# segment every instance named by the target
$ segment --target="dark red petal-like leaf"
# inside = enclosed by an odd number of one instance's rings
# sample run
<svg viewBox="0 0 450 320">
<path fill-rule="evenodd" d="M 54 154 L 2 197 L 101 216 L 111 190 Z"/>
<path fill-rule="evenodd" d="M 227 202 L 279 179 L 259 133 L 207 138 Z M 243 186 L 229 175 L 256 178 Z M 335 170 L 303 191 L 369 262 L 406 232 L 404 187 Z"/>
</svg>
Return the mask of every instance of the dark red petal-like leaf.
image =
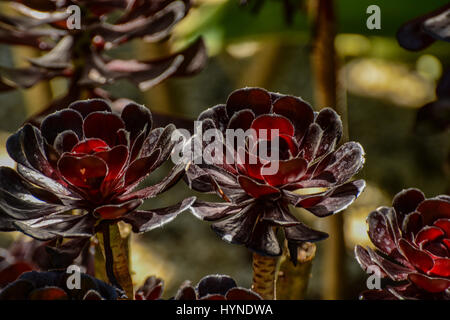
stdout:
<svg viewBox="0 0 450 320">
<path fill-rule="evenodd" d="M 53 176 L 54 171 L 45 154 L 44 147 L 44 140 L 39 130 L 28 123 L 24 127 L 8 138 L 7 143 L 7 150 L 9 154 L 18 164 L 39 172 L 46 176 L 51 177 Z"/>
<path fill-rule="evenodd" d="M 365 187 L 365 180 L 356 180 L 351 182 L 344 184 L 336 188 L 328 195 L 322 200 L 312 206 L 308 207 L 307 210 L 311 212 L 315 215 L 319 217 L 324 217 L 329 215 L 334 214 L 346 209 L 359 195 L 363 191 Z M 306 200 L 303 200 L 298 203 L 298 206 L 302 206 Z"/>
<path fill-rule="evenodd" d="M 429 275 L 430 274 L 436 275 L 442 277 L 450 277 L 450 258 L 437 258 L 439 259 L 434 259 L 434 264 L 433 268 L 429 271 Z"/>
<path fill-rule="evenodd" d="M 255 117 L 254 112 L 249 109 L 245 109 L 237 112 L 232 115 L 227 127 L 227 129 L 238 130 L 236 129 L 241 129 L 245 131 L 249 129 Z"/>
<path fill-rule="evenodd" d="M 164 290 L 164 281 L 161 279 L 154 276 L 151 276 L 146 279 L 144 284 L 139 288 L 135 294 L 136 298 L 136 300 L 155 300 L 160 299 Z"/>
<path fill-rule="evenodd" d="M 450 238 L 450 219 L 439 219 L 435 221 L 433 225 L 440 228 L 442 230 L 443 230 L 447 238 Z"/>
<path fill-rule="evenodd" d="M 151 131 L 152 127 L 152 116 L 150 111 L 146 107 L 134 103 L 130 103 L 122 110 L 121 117 L 125 124 L 125 128 L 130 134 L 130 138 L 132 142 L 145 127 L 146 130 L 145 137 Z"/>
<path fill-rule="evenodd" d="M 6 148 L 9 155 L 13 160 L 20 164 L 24 166 L 29 167 L 31 166 L 25 156 L 25 155 L 24 151 L 22 147 L 24 132 L 23 128 L 22 128 L 12 135 L 8 137 L 6 144 Z"/>
<path fill-rule="evenodd" d="M 128 149 L 123 145 L 118 145 L 113 148 L 107 151 L 101 152 L 96 153 L 95 156 L 104 160 L 107 165 L 108 169 L 108 173 L 103 182 L 101 189 L 106 193 L 110 188 L 114 186 L 114 182 L 121 176 L 127 162 L 128 156 Z"/>
<path fill-rule="evenodd" d="M 328 234 L 324 232 L 319 231 L 312 229 L 301 222 L 300 224 L 293 226 L 284 228 L 285 236 L 288 241 L 299 242 L 315 242 L 323 240 L 328 238 Z"/>
<path fill-rule="evenodd" d="M 300 148 L 303 152 L 303 158 L 309 162 L 310 162 L 316 158 L 316 154 L 322 138 L 323 131 L 317 123 L 312 123 L 309 127 L 303 140 L 302 144 Z"/>
<path fill-rule="evenodd" d="M 207 119 L 210 119 L 213 123 L 215 127 L 216 128 L 223 132 L 227 127 L 229 118 L 228 118 L 225 105 L 216 105 L 215 107 L 209 108 L 204 111 L 199 115 L 197 120 L 199 121 L 203 121 Z"/>
<path fill-rule="evenodd" d="M 226 202 L 216 203 L 206 202 L 197 200 L 196 202 L 192 204 L 191 208 L 191 212 L 198 218 L 202 220 L 209 221 L 214 221 L 222 219 L 237 213 L 244 207 L 240 205 L 234 205 L 230 203 Z"/>
<path fill-rule="evenodd" d="M 177 165 L 173 167 L 166 177 L 158 183 L 152 186 L 144 188 L 140 190 L 134 192 L 128 193 L 122 196 L 118 197 L 118 201 L 126 201 L 132 199 L 146 199 L 154 197 L 168 189 L 177 183 L 184 173 L 185 165 L 181 164 L 182 165 Z"/>
<path fill-rule="evenodd" d="M 62 185 L 62 184 L 41 174 L 34 170 L 28 168 L 18 163 L 17 169 L 18 173 L 28 181 L 53 193 L 63 195 L 68 197 L 72 197 L 73 193 Z"/>
<path fill-rule="evenodd" d="M 408 214 L 415 211 L 420 202 L 426 199 L 424 195 L 419 189 L 409 188 L 411 189 L 405 189 L 398 193 L 396 195 L 393 200 L 393 206 L 396 211 L 399 225 L 402 225 L 404 217 Z"/>
<path fill-rule="evenodd" d="M 77 157 L 65 155 L 58 162 L 58 169 L 66 181 L 77 187 L 98 189 L 106 176 L 108 171 L 107 164 L 101 159 L 97 157 L 88 155 L 88 156 Z"/>
<path fill-rule="evenodd" d="M 114 114 L 105 112 L 95 112 L 89 114 L 84 121 L 83 127 L 84 133 L 86 138 L 96 138 L 100 139 L 104 141 L 111 147 L 113 147 L 117 136 L 117 132 L 121 129 L 125 127 L 123 122 L 120 117 Z"/>
<path fill-rule="evenodd" d="M 425 225 L 431 225 L 435 221 L 442 218 L 450 219 L 450 201 L 435 197 L 437 198 L 427 199 L 420 203 L 416 210 L 422 214 L 423 221 Z"/>
<path fill-rule="evenodd" d="M 399 249 L 403 256 L 407 258 L 410 263 L 420 270 L 424 272 L 428 272 L 434 266 L 433 259 L 426 253 L 418 249 L 413 246 L 407 241 L 401 238 L 398 243 Z"/>
<path fill-rule="evenodd" d="M 7 192 L 17 198 L 25 200 L 29 202 L 34 203 L 43 204 L 38 200 L 40 200 L 48 204 L 62 204 L 61 200 L 53 193 L 48 190 L 39 188 L 24 179 L 14 170 L 8 167 L 0 167 L 0 189 Z M 31 198 L 35 197 L 36 199 Z"/>
<path fill-rule="evenodd" d="M 409 273 L 411 273 L 411 269 L 408 268 L 396 263 L 394 263 L 384 258 L 373 251 L 372 249 L 368 248 L 367 250 L 372 260 L 377 266 L 381 268 L 383 272 L 395 281 L 399 281 L 406 280 Z"/>
<path fill-rule="evenodd" d="M 371 255 L 369 253 L 368 249 L 364 248 L 360 245 L 356 245 L 354 249 L 355 258 L 365 272 L 366 272 L 368 267 L 372 267 L 375 263 L 372 259 Z M 383 270 L 380 270 L 381 274 L 380 275 L 385 278 L 386 274 Z"/>
<path fill-rule="evenodd" d="M 83 116 L 81 117 L 85 118 L 90 114 L 96 112 L 111 112 L 111 108 L 109 104 L 106 100 L 100 99 L 89 99 L 87 100 L 83 100 L 74 102 L 67 108 L 72 109 L 77 111 Z"/>
<path fill-rule="evenodd" d="M 91 154 L 108 150 L 109 148 L 108 144 L 104 141 L 100 139 L 95 138 L 91 138 L 89 139 L 83 140 L 81 141 L 72 148 L 71 153 L 74 154 Z"/>
<path fill-rule="evenodd" d="M 185 281 L 180 287 L 180 288 L 177 292 L 176 297 L 175 295 L 175 300 L 197 300 L 197 295 L 195 290 L 192 286 L 190 281 Z"/>
<path fill-rule="evenodd" d="M 206 297 L 204 296 L 215 294 L 225 296 L 228 291 L 233 288 L 237 286 L 236 282 L 230 277 L 225 275 L 210 275 L 201 279 L 198 284 L 197 287 L 199 298 Z"/>
<path fill-rule="evenodd" d="M 314 114 L 313 110 L 310 105 L 303 100 L 297 97 L 291 96 L 283 96 L 275 101 L 273 104 L 273 112 L 281 115 L 285 117 L 290 120 L 293 124 L 295 129 L 295 136 L 298 142 L 301 142 L 302 139 L 309 126 L 314 120 Z"/>
<path fill-rule="evenodd" d="M 178 141 L 179 140 L 174 139 L 173 134 L 176 129 L 176 127 L 172 124 L 168 124 L 164 129 L 155 145 L 155 150 L 159 148 L 162 151 L 160 156 L 156 162 L 154 167 L 152 168 L 155 169 L 157 168 L 161 165 L 168 159 L 175 145 Z"/>
<path fill-rule="evenodd" d="M 268 195 L 276 194 L 280 192 L 279 189 L 273 187 L 268 185 L 261 184 L 247 177 L 243 176 L 239 176 L 238 181 L 239 183 L 246 193 L 255 198 L 259 198 Z"/>
<path fill-rule="evenodd" d="M 450 286 L 450 281 L 449 279 L 439 278 L 430 277 L 422 274 L 416 273 L 411 273 L 407 278 L 417 286 L 429 292 L 433 293 L 437 293 L 442 292 L 449 288 Z"/>
<path fill-rule="evenodd" d="M 35 168 L 35 169 L 49 177 L 54 177 L 53 174 L 54 170 L 46 156 L 44 149 L 44 141 L 40 131 L 36 127 L 28 125 L 23 126 L 24 133 L 22 146 L 26 157 L 31 166 Z"/>
<path fill-rule="evenodd" d="M 90 238 L 94 233 L 94 227 L 96 220 L 90 215 L 82 215 L 78 216 L 70 215 L 54 215 L 49 217 L 45 217 L 36 221 L 15 221 L 14 224 L 17 230 L 35 239 L 43 241 L 52 240 L 59 237 L 74 238 Z"/>
<path fill-rule="evenodd" d="M 216 222 L 211 226 L 214 231 L 225 241 L 230 243 L 245 244 L 250 240 L 251 236 L 251 232 L 248 230 L 253 230 L 258 216 L 260 213 L 258 208 L 251 204 L 235 215 L 228 218 L 222 221 Z"/>
<path fill-rule="evenodd" d="M 46 215 L 54 214 L 62 212 L 69 210 L 70 206 L 65 206 L 50 204 L 40 201 L 31 197 L 27 198 L 20 198 L 4 190 L 0 189 L 0 207 L 3 213 L 15 220 L 23 220 L 34 219 L 39 218 Z"/>
<path fill-rule="evenodd" d="M 270 224 L 263 221 L 256 222 L 256 224 L 251 234 L 251 238 L 246 245 L 250 250 L 262 255 L 273 256 L 279 256 L 282 251 L 279 243 L 276 236 L 273 228 Z"/>
<path fill-rule="evenodd" d="M 393 251 L 397 249 L 397 242 L 389 215 L 392 215 L 394 211 L 392 208 L 385 207 L 381 207 L 376 210 L 370 213 L 367 219 L 367 222 L 369 226 L 368 234 L 373 244 L 380 250 L 385 253 L 389 255 Z"/>
<path fill-rule="evenodd" d="M 226 110 L 229 118 L 236 112 L 242 109 L 251 109 L 257 117 L 258 116 L 264 114 L 269 113 L 271 108 L 271 98 L 269 93 L 263 89 L 257 88 L 245 88 L 234 91 L 228 98 L 226 105 Z"/>
<path fill-rule="evenodd" d="M 293 158 L 295 159 L 278 161 L 277 163 L 278 167 L 278 171 L 275 173 L 270 175 L 265 173 L 265 171 L 271 171 L 267 169 L 274 165 L 274 161 L 263 166 L 261 173 L 264 179 L 269 185 L 274 186 L 278 186 L 296 182 L 303 176 L 306 171 L 308 163 L 304 159 L 300 158 Z"/>
<path fill-rule="evenodd" d="M 263 138 L 270 141 L 272 139 L 273 131 L 276 130 L 278 131 L 276 136 L 283 134 L 289 136 L 294 136 L 294 127 L 290 120 L 282 116 L 272 114 L 270 115 L 263 115 L 259 116 L 252 122 L 251 127 L 252 129 L 256 130 L 256 134 L 259 139 L 263 133 L 262 130 L 266 130 L 265 131 L 266 136 Z"/>
<path fill-rule="evenodd" d="M 127 223 L 129 223 L 132 227 L 133 231 L 137 233 L 146 232 L 159 227 L 171 221 L 177 217 L 181 213 L 189 208 L 195 200 L 195 197 L 190 197 L 172 206 L 165 208 L 154 209 L 147 211 L 135 211 L 125 215 L 122 219 Z"/>
<path fill-rule="evenodd" d="M 79 139 L 77 135 L 74 131 L 69 130 L 59 133 L 56 138 L 53 145 L 56 150 L 61 154 L 65 152 L 70 152 L 77 143 L 78 145 Z"/>
<path fill-rule="evenodd" d="M 406 215 L 403 220 L 402 228 L 402 232 L 404 237 L 407 237 L 412 240 L 414 239 L 414 235 L 423 227 L 423 218 L 421 214 L 419 212 L 415 211 Z"/>
<path fill-rule="evenodd" d="M 41 125 L 41 132 L 42 134 L 49 144 L 53 144 L 57 136 L 61 133 L 65 131 L 70 130 L 76 134 L 79 140 L 81 139 L 83 134 L 82 128 L 83 124 L 83 120 L 81 116 L 78 112 L 68 109 L 64 109 L 66 110 L 59 111 L 46 117 Z"/>
<path fill-rule="evenodd" d="M 127 202 L 119 204 L 112 205 L 106 205 L 98 207 L 94 210 L 93 214 L 98 217 L 102 219 L 109 220 L 117 219 L 133 211 L 139 207 L 143 202 L 143 200 L 138 199 L 136 200 L 131 200 Z"/>
<path fill-rule="evenodd" d="M 320 126 L 323 131 L 323 134 L 317 151 L 316 158 L 326 154 L 334 149 L 334 148 L 339 141 L 342 135 L 343 129 L 342 123 L 340 118 L 338 114 L 332 109 L 328 108 L 323 108 L 319 113 L 316 118 L 315 122 Z"/>
<path fill-rule="evenodd" d="M 278 203 L 274 204 L 268 204 L 263 208 L 264 212 L 263 216 L 262 216 L 261 220 L 267 222 L 271 225 L 280 226 L 292 226 L 300 224 L 300 223 L 290 212 L 288 207 L 281 204 Z"/>
<path fill-rule="evenodd" d="M 440 237 L 444 236 L 444 232 L 440 228 L 431 226 L 426 226 L 418 232 L 415 238 L 415 242 L 418 246 L 419 245 L 425 242 L 430 242 L 435 240 Z"/>
<path fill-rule="evenodd" d="M 131 185 L 145 177 L 151 170 L 155 165 L 160 156 L 161 149 L 157 149 L 152 152 L 152 154 L 147 157 L 141 158 L 136 160 L 131 163 L 127 170 L 125 174 L 125 185 L 127 186 Z"/>
<path fill-rule="evenodd" d="M 364 151 L 361 145 L 355 142 L 347 142 L 332 154 L 330 161 L 322 173 L 316 171 L 316 175 L 313 180 L 324 180 L 339 184 L 346 182 L 357 173 L 362 167 L 364 163 Z"/>
</svg>

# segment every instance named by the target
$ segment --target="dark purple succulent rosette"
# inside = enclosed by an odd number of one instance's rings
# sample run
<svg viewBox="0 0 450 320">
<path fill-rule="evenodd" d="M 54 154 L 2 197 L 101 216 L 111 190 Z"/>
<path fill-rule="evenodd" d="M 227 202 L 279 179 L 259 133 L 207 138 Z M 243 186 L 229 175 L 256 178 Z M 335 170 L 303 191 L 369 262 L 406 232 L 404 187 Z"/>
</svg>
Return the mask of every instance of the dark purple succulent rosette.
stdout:
<svg viewBox="0 0 450 320">
<path fill-rule="evenodd" d="M 278 130 L 279 152 L 278 169 L 276 174 L 265 174 L 263 170 L 274 163 L 266 158 L 258 157 L 257 162 L 252 164 L 249 160 L 249 155 L 254 153 L 246 142 L 245 149 L 246 162 L 236 158 L 243 151 L 234 149 L 237 144 L 224 146 L 224 155 L 229 149 L 236 159 L 232 165 L 224 161 L 212 164 L 191 162 L 187 169 L 186 178 L 191 188 L 197 191 L 216 193 L 227 202 L 215 203 L 198 201 L 190 208 L 196 217 L 207 221 L 214 221 L 212 228 L 224 240 L 231 243 L 243 244 L 253 251 L 263 255 L 276 256 L 282 252 L 276 237 L 275 229 L 282 228 L 290 246 L 292 258 L 296 260 L 296 247 L 298 243 L 318 241 L 328 237 L 326 233 L 314 230 L 299 221 L 289 210 L 289 205 L 304 208 L 319 217 L 325 217 L 341 211 L 350 205 L 365 187 L 364 180 L 348 181 L 362 168 L 364 161 L 364 152 L 360 144 L 353 142 L 348 142 L 335 149 L 342 135 L 342 123 L 336 112 L 328 108 L 315 113 L 309 104 L 297 97 L 272 93 L 259 88 L 245 88 L 233 92 L 229 97 L 226 105 L 218 105 L 203 112 L 198 119 L 202 124 L 203 132 L 210 127 L 221 131 L 226 142 L 227 129 L 257 130 L 264 129 L 270 132 L 274 129 Z M 264 142 L 271 148 L 271 142 L 258 139 L 256 145 Z"/>
<path fill-rule="evenodd" d="M 256 293 L 251 290 L 240 287 L 238 287 L 235 281 L 230 276 L 216 274 L 203 277 L 195 287 L 190 281 L 185 281 L 180 287 L 175 297 L 171 298 L 177 300 L 262 300 L 262 298 Z M 136 292 L 135 297 L 136 300 L 160 300 L 164 290 L 164 281 L 161 279 L 151 275 L 145 282 Z"/>
<path fill-rule="evenodd" d="M 442 195 L 427 200 L 419 189 L 406 189 L 396 195 L 393 201 L 393 207 L 381 207 L 368 215 L 369 236 L 376 249 L 366 248 L 355 246 L 355 253 L 357 260 L 364 270 L 371 266 L 376 266 L 380 271 L 382 277 L 390 279 L 394 284 L 383 289 L 366 291 L 361 294 L 361 298 L 366 299 L 450 299 L 450 196 Z"/>
<path fill-rule="evenodd" d="M 0 291 L 0 300 L 115 300 L 119 298 L 118 292 L 115 288 L 100 280 L 86 274 L 80 272 L 80 289 L 70 289 L 67 284 L 71 279 L 67 279 L 72 275 L 62 271 L 40 272 L 34 271 L 23 273 L 16 281 L 11 283 Z"/>
<path fill-rule="evenodd" d="M 138 185 L 150 174 L 167 160 L 176 141 L 171 141 L 171 135 L 175 128 L 172 124 L 162 128 L 152 128 L 152 117 L 150 111 L 143 106 L 133 103 L 128 104 L 119 115 L 112 112 L 108 103 L 99 99 L 72 102 L 69 108 L 52 114 L 46 117 L 39 128 L 27 124 L 7 140 L 7 152 L 17 163 L 17 170 L 0 166 L 0 231 L 20 231 L 38 240 L 51 240 L 56 238 L 85 238 L 85 242 L 94 234 L 101 223 L 112 223 L 123 221 L 131 225 L 134 232 L 145 232 L 162 225 L 173 219 L 193 202 L 194 198 L 189 198 L 170 207 L 147 211 L 137 210 L 145 199 L 152 198 L 168 189 L 180 179 L 184 172 L 183 165 L 174 166 L 165 178 L 157 184 L 138 190 Z M 77 239 L 72 239 L 75 246 L 81 250 L 82 246 Z"/>
<path fill-rule="evenodd" d="M 179 289 L 174 299 L 177 300 L 262 300 L 262 298 L 256 293 L 251 290 L 237 286 L 236 282 L 230 276 L 217 274 L 215 275 L 208 275 L 201 279 L 197 285 L 194 288 L 189 281 L 185 281 Z"/>
</svg>

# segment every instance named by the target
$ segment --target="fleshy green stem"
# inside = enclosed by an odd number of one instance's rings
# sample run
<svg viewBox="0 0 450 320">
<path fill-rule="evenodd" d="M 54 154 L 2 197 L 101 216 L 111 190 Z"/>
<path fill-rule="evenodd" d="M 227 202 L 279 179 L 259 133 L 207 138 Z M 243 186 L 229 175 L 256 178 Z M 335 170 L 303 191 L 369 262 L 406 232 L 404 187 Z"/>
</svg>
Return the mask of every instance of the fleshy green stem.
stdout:
<svg viewBox="0 0 450 320">
<path fill-rule="evenodd" d="M 277 264 L 277 259 L 270 257 L 264 256 L 254 253 L 253 256 L 253 279 L 252 290 L 259 294 L 263 299 L 268 300 L 276 300 L 275 283 L 275 276 Z"/>
<path fill-rule="evenodd" d="M 132 280 L 129 269 L 128 244 L 128 237 L 124 238 L 121 236 L 119 228 L 117 224 L 106 224 L 101 227 L 101 239 L 99 236 L 100 243 L 105 259 L 105 266 L 106 274 L 110 283 L 123 292 L 122 299 L 133 299 L 133 287 Z"/>
</svg>

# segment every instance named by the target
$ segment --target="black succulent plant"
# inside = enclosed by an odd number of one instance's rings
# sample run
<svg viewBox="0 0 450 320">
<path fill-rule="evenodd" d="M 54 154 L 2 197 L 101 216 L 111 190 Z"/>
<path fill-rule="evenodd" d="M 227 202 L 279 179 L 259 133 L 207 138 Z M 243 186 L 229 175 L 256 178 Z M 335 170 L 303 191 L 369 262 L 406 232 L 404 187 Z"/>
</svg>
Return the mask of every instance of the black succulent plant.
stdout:
<svg viewBox="0 0 450 320">
<path fill-rule="evenodd" d="M 184 173 L 184 164 L 174 166 L 168 175 L 159 183 L 139 190 L 135 189 L 147 176 L 166 161 L 170 155 L 175 142 L 171 140 L 171 135 L 175 128 L 172 124 L 162 128 L 153 128 L 151 112 L 146 108 L 133 103 L 124 108 L 121 115 L 113 113 L 108 103 L 102 100 L 94 99 L 74 102 L 69 108 L 52 114 L 45 118 L 40 128 L 27 124 L 7 140 L 7 152 L 17 163 L 17 171 L 7 167 L 0 167 L 0 231 L 19 231 L 36 239 L 44 241 L 65 238 L 75 238 L 58 249 L 70 255 L 71 248 L 81 250 L 84 243 L 103 226 L 123 221 L 130 224 L 134 232 L 142 232 L 150 230 L 172 220 L 181 212 L 188 208 L 194 199 L 190 198 L 170 207 L 146 211 L 137 210 L 145 199 L 152 198 L 168 189 L 180 179 Z"/>
<path fill-rule="evenodd" d="M 369 214 L 367 221 L 369 225 L 369 236 L 376 249 L 355 246 L 355 255 L 359 263 L 364 270 L 375 267 L 378 269 L 381 277 L 390 279 L 394 284 L 378 289 L 364 291 L 360 297 L 364 299 L 425 299 L 450 300 L 450 196 L 442 195 L 427 199 L 419 189 L 407 189 L 398 193 L 394 198 L 392 207 L 381 207 Z"/>
<path fill-rule="evenodd" d="M 32 1 L 4 1 L 21 14 L 21 16 L 11 16 L 0 13 L 0 43 L 29 46 L 45 52 L 41 57 L 28 59 L 30 66 L 23 68 L 0 67 L 0 92 L 17 88 L 29 88 L 39 82 L 58 77 L 70 79 L 68 92 L 45 109 L 41 114 L 47 114 L 64 107 L 70 103 L 81 98 L 84 91 L 91 97 L 105 97 L 98 87 L 122 79 L 126 79 L 137 85 L 141 90 L 145 90 L 172 76 L 185 76 L 194 74 L 202 69 L 206 60 L 206 54 L 203 42 L 200 38 L 184 50 L 165 57 L 145 61 L 116 59 L 109 56 L 108 51 L 134 39 L 141 39 L 148 42 L 157 42 L 167 38 L 176 24 L 185 17 L 191 7 L 190 0 L 120 0 L 114 1 L 92 0 Z M 67 21 L 73 12 L 69 10 L 75 5 L 80 8 L 81 16 L 80 28 L 72 28 Z"/>
<path fill-rule="evenodd" d="M 318 217 L 325 217 L 341 211 L 351 204 L 365 187 L 364 180 L 348 181 L 362 168 L 364 161 L 364 151 L 359 143 L 349 141 L 336 149 L 342 134 L 342 123 L 336 112 L 328 108 L 315 113 L 308 103 L 297 97 L 272 93 L 259 88 L 247 88 L 233 91 L 225 105 L 218 105 L 203 112 L 198 118 L 205 133 L 210 129 L 220 131 L 219 152 L 212 163 L 202 154 L 203 159 L 193 158 L 187 167 L 186 178 L 191 188 L 201 192 L 216 193 L 227 202 L 216 203 L 197 201 L 191 208 L 195 216 L 206 221 L 213 221 L 212 228 L 222 239 L 230 243 L 243 244 L 253 251 L 263 255 L 276 256 L 281 254 L 281 248 L 276 237 L 276 229 L 283 230 L 290 247 L 293 261 L 297 260 L 297 248 L 298 243 L 318 241 L 328 237 L 326 233 L 311 229 L 296 218 L 290 211 L 289 206 L 304 208 Z M 235 139 L 234 135 L 240 131 L 244 133 L 253 131 L 256 136 L 250 139 L 251 135 Z M 200 142 L 207 151 L 209 139 L 203 138 Z M 278 155 L 277 159 L 267 158 L 269 154 Z M 270 171 L 271 167 L 278 169 L 275 173 Z M 194 149 L 198 139 L 193 138 Z M 278 141 L 278 146 L 273 145 L 274 141 Z M 264 130 L 266 137 L 260 135 Z"/>
</svg>

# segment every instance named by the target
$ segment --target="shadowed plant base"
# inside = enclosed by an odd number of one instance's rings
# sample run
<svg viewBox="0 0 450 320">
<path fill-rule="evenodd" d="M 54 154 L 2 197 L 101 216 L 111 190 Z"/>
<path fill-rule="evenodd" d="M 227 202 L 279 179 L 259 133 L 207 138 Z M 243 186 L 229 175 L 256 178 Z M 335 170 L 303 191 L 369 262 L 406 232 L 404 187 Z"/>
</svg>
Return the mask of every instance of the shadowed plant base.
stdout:
<svg viewBox="0 0 450 320">
<path fill-rule="evenodd" d="M 277 259 L 272 257 L 264 256 L 254 253 L 253 256 L 253 279 L 252 290 L 259 294 L 265 300 L 275 300 L 276 297 L 275 292 L 275 274 L 277 263 Z"/>
<path fill-rule="evenodd" d="M 297 248 L 298 252 L 297 265 L 294 265 L 290 259 L 289 251 L 285 249 L 285 254 L 281 257 L 276 284 L 277 300 L 299 300 L 304 299 L 307 291 L 308 283 L 310 278 L 312 266 L 312 262 L 315 256 L 316 248 L 315 244 L 309 243 L 305 243 Z"/>
<path fill-rule="evenodd" d="M 114 274 L 115 278 L 126 294 L 128 299 L 132 300 L 134 296 L 132 279 L 130 274 L 129 265 L 129 235 L 122 236 L 117 223 L 109 226 L 110 249 L 112 253 L 113 261 L 113 266 Z M 97 235 L 104 257 L 106 256 L 104 244 L 104 233 L 98 233 Z M 108 265 L 105 266 L 108 268 Z"/>
</svg>

